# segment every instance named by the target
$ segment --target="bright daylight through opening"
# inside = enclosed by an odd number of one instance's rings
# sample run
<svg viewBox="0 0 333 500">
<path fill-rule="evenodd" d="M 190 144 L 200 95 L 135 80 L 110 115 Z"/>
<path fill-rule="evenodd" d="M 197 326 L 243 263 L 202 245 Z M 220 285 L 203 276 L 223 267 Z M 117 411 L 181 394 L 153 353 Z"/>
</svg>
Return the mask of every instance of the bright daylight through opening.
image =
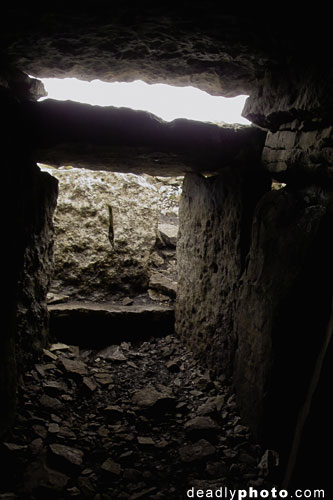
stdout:
<svg viewBox="0 0 333 500">
<path fill-rule="evenodd" d="M 62 79 L 52 78 L 42 78 L 48 96 L 40 99 L 41 100 L 48 98 L 59 100 L 69 100 L 93 105 L 106 106 L 124 107 L 151 112 L 166 121 L 171 121 L 178 118 L 185 118 L 193 120 L 223 124 L 252 124 L 241 115 L 247 95 L 242 95 L 232 98 L 212 96 L 205 92 L 193 87 L 174 87 L 164 84 L 156 84 L 150 85 L 142 81 L 109 83 L 98 80 L 94 80 L 90 82 L 79 80 L 75 78 L 66 78 Z"/>
</svg>

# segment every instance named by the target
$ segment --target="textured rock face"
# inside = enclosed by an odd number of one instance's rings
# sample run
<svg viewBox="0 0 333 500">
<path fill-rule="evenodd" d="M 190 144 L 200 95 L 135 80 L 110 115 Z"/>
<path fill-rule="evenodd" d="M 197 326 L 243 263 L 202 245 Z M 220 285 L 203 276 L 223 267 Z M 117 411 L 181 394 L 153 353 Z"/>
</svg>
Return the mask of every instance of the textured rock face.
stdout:
<svg viewBox="0 0 333 500">
<path fill-rule="evenodd" d="M 149 277 L 149 267 L 151 255 L 155 246 L 158 218 L 157 202 L 158 198 L 158 189 L 153 185 L 148 183 L 144 178 L 129 174 L 121 174 L 101 172 L 91 172 L 77 169 L 49 170 L 59 181 L 59 195 L 57 208 L 54 219 L 55 229 L 55 271 L 51 292 L 64 293 L 71 297 L 93 300 L 104 299 L 116 293 L 131 294 L 147 288 Z"/>
<path fill-rule="evenodd" d="M 56 205 L 58 189 L 58 182 L 46 172 L 42 172 L 35 166 L 29 179 L 29 188 L 26 192 L 25 207 L 25 217 L 26 245 L 24 253 L 24 263 L 18 286 L 17 327 L 16 350 L 18 367 L 20 372 L 27 363 L 40 354 L 41 349 L 47 343 L 48 327 L 48 314 L 46 300 L 53 272 L 53 215 Z"/>
<path fill-rule="evenodd" d="M 307 184 L 318 183 L 322 185 L 332 185 L 332 127 L 333 105 L 331 88 L 333 78 L 329 71 L 319 70 L 311 72 L 307 69 L 295 74 L 289 71 L 282 76 L 274 73 L 266 77 L 257 91 L 253 93 L 246 103 L 243 114 L 253 122 L 269 130 L 266 139 L 262 157 L 263 163 L 275 178 L 284 182 L 290 182 L 294 184 Z"/>
<path fill-rule="evenodd" d="M 4 7 L 2 13 L 2 32 L 1 45 L 6 51 L 9 60 L 28 73 L 38 76 L 74 76 L 83 79 L 99 78 L 106 81 L 144 79 L 149 83 L 160 82 L 182 85 L 194 85 L 217 94 L 247 93 L 268 68 L 278 68 L 283 75 L 293 63 L 300 61 L 308 67 L 321 58 L 324 62 L 329 42 L 330 18 L 321 12 L 305 11 L 285 14 L 284 9 L 274 11 L 274 16 L 262 9 L 242 13 L 211 1 L 204 2 L 194 0 L 172 6 L 166 3 L 154 4 L 142 1 L 139 7 L 126 3 L 98 6 L 90 1 L 78 10 L 69 5 L 58 7 L 47 5 L 36 8 L 24 6 Z M 315 37 L 308 35 L 317 32 Z"/>
<path fill-rule="evenodd" d="M 259 201 L 254 217 L 251 248 L 249 252 L 247 269 L 242 277 L 242 285 L 234 316 L 234 329 L 237 340 L 234 380 L 239 403 L 252 428 L 266 439 L 270 439 L 270 446 L 280 447 L 291 439 L 299 408 L 305 399 L 305 394 L 324 335 L 329 318 L 331 305 L 331 287 L 333 266 L 331 261 L 332 245 L 330 238 L 332 223 L 332 193 L 324 193 L 318 188 L 311 187 L 301 191 L 286 188 L 268 193 Z"/>
<path fill-rule="evenodd" d="M 235 308 L 239 285 L 239 279 L 245 264 L 245 259 L 248 248 L 252 214 L 255 204 L 264 191 L 269 188 L 265 174 L 253 171 L 251 175 L 241 170 L 226 169 L 220 176 L 206 178 L 196 175 L 189 175 L 185 177 L 180 207 L 180 227 L 177 250 L 179 280 L 178 285 L 176 309 L 176 330 L 194 351 L 199 352 L 203 360 L 216 370 L 231 374 L 236 342 L 233 327 Z"/>
<path fill-rule="evenodd" d="M 332 220 L 332 192 L 316 186 L 299 189 L 285 188 L 264 193 L 264 177 L 260 192 L 258 178 L 253 175 L 251 180 L 257 187 L 256 193 L 240 172 L 226 169 L 223 175 L 207 179 L 194 175 L 186 176 L 180 208 L 180 229 L 177 249 L 179 276 L 176 310 L 176 330 L 212 369 L 233 375 L 237 398 L 242 414 L 255 434 L 284 453 L 290 444 L 299 409 L 305 397 L 307 387 L 325 332 L 331 309 L 331 284 L 333 275 L 331 234 Z"/>
<path fill-rule="evenodd" d="M 16 68 L 6 65 L 1 67 L 0 76 L 0 84 L 1 92 L 6 94 L 12 98 L 25 102 L 30 101 L 35 101 L 47 95 L 43 84 L 40 80 L 31 78 L 26 74 Z"/>
<path fill-rule="evenodd" d="M 279 131 L 274 133 L 268 133 L 263 152 L 262 158 L 268 169 L 276 179 L 293 182 L 293 183 L 316 182 L 323 184 L 332 184 L 333 176 L 332 159 L 333 161 L 333 130 L 331 126 L 313 130 L 300 130 L 297 126 L 295 131 L 292 126 L 288 129 Z"/>
<path fill-rule="evenodd" d="M 3 228 L 3 236 L 6 241 L 3 258 L 6 266 L 6 271 L 3 276 L 3 285 L 6 292 L 3 302 L 3 324 L 0 340 L 0 398 L 2 403 L 0 413 L 0 435 L 5 430 L 13 414 L 15 406 L 17 367 L 20 372 L 32 358 L 36 356 L 40 347 L 45 343 L 46 326 L 47 322 L 46 293 L 50 272 L 52 241 L 52 214 L 55 207 L 57 192 L 56 181 L 46 174 L 41 174 L 38 167 L 21 156 L 21 152 L 9 147 L 9 154 L 4 150 L 4 172 L 3 181 L 7 191 L 3 194 L 10 207 Z M 12 143 L 4 141 L 7 147 Z"/>
<path fill-rule="evenodd" d="M 74 9 L 69 6 L 60 9 L 44 7 L 40 9 L 17 8 L 3 11 L 3 35 L 2 42 L 6 47 L 10 60 L 30 74 L 42 76 L 72 76 L 88 79 L 99 78 L 106 81 L 128 81 L 140 78 L 150 83 L 161 81 L 181 85 L 195 85 L 212 92 L 231 94 L 249 89 L 257 71 L 262 71 L 268 63 L 265 45 L 253 37 L 253 33 L 261 26 L 255 16 L 248 19 L 244 16 L 233 17 L 219 9 L 214 2 L 183 4 L 174 7 L 162 4 L 151 7 L 143 2 L 139 7 L 120 4 L 99 8 L 94 5 Z M 19 30 L 21 37 L 14 36 Z"/>
<path fill-rule="evenodd" d="M 304 66 L 290 66 L 283 74 L 279 71 L 267 71 L 255 91 L 252 92 L 244 107 L 243 115 L 255 123 L 264 128 L 276 131 L 280 128 L 291 128 L 282 125 L 293 123 L 295 128 L 295 123 L 310 130 L 327 126 L 332 120 L 333 101 L 331 92 L 333 77 L 332 72 L 318 61 L 318 65 L 312 64 Z"/>
</svg>

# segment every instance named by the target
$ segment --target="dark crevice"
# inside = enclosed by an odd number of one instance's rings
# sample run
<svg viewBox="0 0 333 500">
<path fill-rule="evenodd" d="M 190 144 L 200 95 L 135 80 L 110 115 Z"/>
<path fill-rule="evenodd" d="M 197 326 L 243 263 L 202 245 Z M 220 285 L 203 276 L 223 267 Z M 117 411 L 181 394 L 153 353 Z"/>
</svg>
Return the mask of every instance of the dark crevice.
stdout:
<svg viewBox="0 0 333 500">
<path fill-rule="evenodd" d="M 109 239 L 112 249 L 114 249 L 114 244 L 115 246 L 114 239 L 114 225 L 113 214 L 113 210 L 111 205 L 108 205 L 109 221 L 109 226 L 108 235 Z"/>
</svg>

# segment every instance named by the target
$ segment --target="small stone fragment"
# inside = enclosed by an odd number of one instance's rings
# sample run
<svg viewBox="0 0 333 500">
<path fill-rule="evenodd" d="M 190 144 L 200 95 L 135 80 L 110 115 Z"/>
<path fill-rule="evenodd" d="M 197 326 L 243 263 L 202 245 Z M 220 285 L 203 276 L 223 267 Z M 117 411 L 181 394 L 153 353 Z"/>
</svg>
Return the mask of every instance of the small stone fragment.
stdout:
<svg viewBox="0 0 333 500">
<path fill-rule="evenodd" d="M 166 295 L 162 294 L 162 293 L 155 290 L 149 288 L 148 291 L 149 298 L 152 300 L 160 302 L 170 302 L 171 298 Z"/>
<path fill-rule="evenodd" d="M 108 418 L 113 419 L 117 419 L 122 417 L 123 415 L 123 411 L 121 407 L 117 405 L 108 405 L 104 410 L 105 413 Z"/>
<path fill-rule="evenodd" d="M 82 470 L 81 474 L 84 476 L 87 476 L 93 474 L 93 470 L 89 468 L 85 468 L 87 469 Z"/>
<path fill-rule="evenodd" d="M 154 446 L 155 444 L 154 440 L 150 437 L 144 437 L 138 436 L 137 439 L 138 443 L 143 446 Z"/>
<path fill-rule="evenodd" d="M 175 403 L 175 398 L 168 393 L 158 392 L 154 387 L 150 386 L 149 387 L 139 390 L 134 393 L 133 400 L 134 403 L 143 408 L 150 409 L 169 409 L 174 407 Z"/>
<path fill-rule="evenodd" d="M 56 343 L 54 344 L 53 344 L 49 347 L 49 351 L 54 352 L 52 351 L 61 350 L 69 350 L 70 348 L 71 347 L 63 343 Z"/>
<path fill-rule="evenodd" d="M 216 410 L 216 406 L 215 401 L 208 401 L 199 406 L 197 413 L 200 416 L 208 416 L 214 414 Z"/>
<path fill-rule="evenodd" d="M 237 424 L 234 430 L 234 432 L 237 434 L 244 434 L 250 431 L 249 430 L 246 426 L 245 426 Z"/>
<path fill-rule="evenodd" d="M 42 451 L 43 445 L 43 440 L 40 438 L 36 438 L 30 443 L 29 447 L 33 455 L 38 455 Z"/>
<path fill-rule="evenodd" d="M 137 369 L 138 369 L 138 367 L 135 363 L 131 361 L 127 361 L 127 365 L 132 368 Z"/>
<path fill-rule="evenodd" d="M 64 426 L 60 427 L 59 434 L 60 437 L 67 439 L 75 439 L 76 437 L 75 433 L 67 426 L 66 425 L 62 425 Z"/>
<path fill-rule="evenodd" d="M 181 402 L 176 405 L 176 411 L 182 413 L 186 413 L 190 410 L 189 409 L 186 403 L 185 402 Z"/>
<path fill-rule="evenodd" d="M 176 225 L 164 223 L 160 223 L 159 225 L 158 223 L 159 239 L 160 237 L 161 242 L 163 242 L 165 246 L 176 248 L 178 231 L 178 226 Z"/>
<path fill-rule="evenodd" d="M 103 471 L 109 473 L 113 475 L 119 476 L 121 472 L 121 465 L 115 462 L 112 459 L 108 459 L 102 464 L 101 468 Z"/>
<path fill-rule="evenodd" d="M 69 496 L 78 497 L 76 496 L 80 495 L 80 491 L 77 487 L 73 486 L 75 487 L 69 488 L 68 487 L 67 492 L 71 495 Z"/>
<path fill-rule="evenodd" d="M 89 391 L 94 392 L 96 390 L 97 386 L 93 379 L 92 378 L 84 377 L 83 378 L 83 384 Z"/>
<path fill-rule="evenodd" d="M 206 467 L 206 471 L 209 476 L 214 478 L 221 477 L 225 477 L 228 473 L 228 469 L 224 462 L 209 462 Z"/>
<path fill-rule="evenodd" d="M 162 440 L 155 444 L 156 448 L 163 449 L 167 447 L 170 443 L 167 441 L 163 439 Z"/>
<path fill-rule="evenodd" d="M 224 449 L 224 453 L 225 457 L 229 458 L 230 459 L 234 459 L 237 455 L 237 451 L 230 449 Z"/>
<path fill-rule="evenodd" d="M 46 349 L 43 349 L 43 353 L 46 358 L 49 358 L 55 361 L 58 359 L 58 356 L 57 356 L 50 351 Z"/>
<path fill-rule="evenodd" d="M 49 370 L 56 368 L 55 364 L 51 363 L 47 364 L 35 364 L 35 368 L 38 373 L 41 377 L 44 377 L 46 375 L 46 371 Z"/>
<path fill-rule="evenodd" d="M 25 445 L 19 445 L 15 443 L 4 442 L 3 444 L 8 450 L 12 452 L 25 450 L 28 447 Z"/>
<path fill-rule="evenodd" d="M 172 281 L 168 278 L 160 273 L 153 273 L 150 278 L 149 284 L 149 288 L 156 290 L 161 293 L 173 298 L 175 298 L 177 293 L 177 283 Z"/>
<path fill-rule="evenodd" d="M 72 360 L 64 358 L 60 361 L 65 371 L 66 372 L 70 375 L 78 377 L 83 377 L 81 376 L 87 375 L 87 368 L 86 364 L 79 360 Z"/>
<path fill-rule="evenodd" d="M 117 362 L 127 361 L 127 358 L 123 353 L 120 346 L 114 345 L 106 348 L 99 352 L 98 355 L 100 358 L 112 361 L 119 361 Z"/>
<path fill-rule="evenodd" d="M 110 374 L 104 373 L 97 373 L 96 375 L 95 373 L 95 378 L 96 378 L 99 384 L 103 385 L 103 386 L 112 384 L 113 383 L 113 379 Z"/>
<path fill-rule="evenodd" d="M 268 450 L 270 449 L 266 450 L 261 459 L 258 465 L 258 469 L 260 470 L 262 476 L 265 477 L 269 476 L 271 472 L 279 466 L 279 454 L 274 450 Z"/>
<path fill-rule="evenodd" d="M 134 302 L 134 300 L 128 297 L 125 297 L 122 301 L 122 305 L 127 306 L 132 305 Z"/>
<path fill-rule="evenodd" d="M 73 397 L 67 394 L 65 394 L 61 396 L 61 399 L 68 402 L 69 401 L 73 401 Z"/>
<path fill-rule="evenodd" d="M 199 391 L 195 389 L 193 390 L 191 390 L 190 393 L 192 396 L 197 397 L 202 396 L 203 392 L 202 394 L 202 391 Z"/>
<path fill-rule="evenodd" d="M 50 423 L 48 427 L 48 432 L 52 433 L 50 434 L 55 434 L 59 432 L 60 430 L 60 428 L 58 424 L 56 423 Z"/>
<path fill-rule="evenodd" d="M 210 417 L 206 416 L 198 416 L 185 423 L 184 429 L 188 436 L 193 439 L 194 438 L 202 437 L 210 441 L 212 440 L 216 441 L 217 435 L 219 431 L 219 427 L 216 422 L 211 419 Z"/>
<path fill-rule="evenodd" d="M 82 466 L 84 453 L 82 451 L 65 445 L 55 443 L 48 445 L 53 455 L 57 458 L 59 458 L 70 464 L 77 466 Z"/>
<path fill-rule="evenodd" d="M 78 479 L 78 487 L 82 495 L 86 498 L 92 498 L 95 492 L 95 490 L 92 483 L 88 477 L 80 476 Z"/>
<path fill-rule="evenodd" d="M 49 381 L 43 385 L 44 390 L 51 395 L 57 395 L 62 394 L 68 391 L 68 388 L 65 382 L 61 381 Z"/>
<path fill-rule="evenodd" d="M 47 303 L 50 304 L 57 304 L 65 301 L 70 298 L 68 295 L 58 294 L 52 293 L 48 293 L 47 296 Z"/>
<path fill-rule="evenodd" d="M 39 401 L 41 405 L 47 408 L 54 410 L 60 409 L 62 406 L 61 402 L 57 399 L 49 396 L 45 394 L 43 395 L 42 395 Z"/>
<path fill-rule="evenodd" d="M 192 445 L 188 445 L 181 448 L 179 450 L 180 457 L 182 461 L 188 463 L 196 461 L 199 461 L 214 455 L 216 451 L 215 447 L 205 439 L 202 439 Z"/>
<path fill-rule="evenodd" d="M 37 435 L 43 439 L 46 439 L 47 435 L 47 431 L 45 427 L 41 425 L 37 424 L 35 425 L 32 426 L 32 427 L 36 435 Z"/>
<path fill-rule="evenodd" d="M 224 407 L 225 401 L 225 396 L 223 395 L 218 395 L 215 400 L 216 408 L 218 412 L 221 412 L 223 405 Z"/>
<path fill-rule="evenodd" d="M 50 416 L 53 421 L 57 423 L 60 423 L 61 422 L 61 418 L 56 415 L 52 413 Z"/>
</svg>

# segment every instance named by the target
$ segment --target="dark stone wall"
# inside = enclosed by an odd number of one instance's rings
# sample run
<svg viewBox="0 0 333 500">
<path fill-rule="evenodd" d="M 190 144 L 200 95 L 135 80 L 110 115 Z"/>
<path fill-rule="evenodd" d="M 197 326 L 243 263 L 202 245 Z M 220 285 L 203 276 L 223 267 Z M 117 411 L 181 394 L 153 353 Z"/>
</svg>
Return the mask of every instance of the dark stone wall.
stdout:
<svg viewBox="0 0 333 500">
<path fill-rule="evenodd" d="M 234 380 L 238 401 L 242 411 L 257 436 L 264 440 L 271 447 L 280 448 L 282 443 L 291 442 L 299 410 L 304 401 L 308 385 L 329 319 L 331 303 L 331 286 L 333 275 L 331 234 L 333 197 L 323 193 L 321 189 L 311 187 L 303 191 L 286 188 L 266 194 L 259 202 L 254 217 L 251 247 L 249 253 L 247 269 L 242 277 L 242 284 L 235 315 L 235 334 L 237 338 L 237 348 L 235 361 Z"/>
<path fill-rule="evenodd" d="M 13 151 L 13 157 L 4 161 L 3 189 L 7 204 L 7 209 L 4 213 L 3 236 L 4 289 L 5 293 L 3 305 L 3 326 L 0 338 L 0 398 L 1 402 L 0 425 L 0 435 L 5 429 L 14 413 L 17 374 L 29 365 L 40 353 L 41 347 L 45 345 L 47 332 L 48 316 L 46 305 L 46 296 L 52 265 L 52 215 L 55 207 L 57 194 L 57 183 L 50 175 L 41 172 L 35 164 L 26 159 L 18 158 Z"/>
<path fill-rule="evenodd" d="M 243 115 L 256 124 L 268 130 L 262 157 L 262 161 L 275 179 L 295 185 L 311 185 L 316 184 L 328 186 L 333 184 L 333 171 L 332 167 L 333 151 L 333 101 L 331 89 L 333 81 L 333 74 L 330 67 L 324 65 L 316 68 L 310 65 L 301 68 L 293 65 L 286 71 L 282 73 L 277 71 L 268 72 L 246 102 Z"/>
<path fill-rule="evenodd" d="M 56 206 L 58 186 L 58 181 L 52 176 L 45 172 L 41 172 L 37 166 L 32 164 L 28 169 L 26 183 L 29 187 L 21 197 L 24 207 L 24 221 L 25 243 L 23 267 L 18 286 L 16 354 L 19 372 L 28 363 L 39 355 L 42 347 L 46 344 L 48 332 L 48 315 L 46 297 L 50 284 L 53 268 L 53 213 Z"/>
<path fill-rule="evenodd" d="M 265 177 L 234 169 L 226 169 L 220 176 L 206 178 L 193 174 L 186 176 L 180 208 L 180 227 L 177 251 L 179 276 L 176 310 L 176 329 L 182 338 L 214 372 L 232 376 L 238 404 L 245 422 L 249 425 L 255 437 L 281 453 L 281 462 L 285 468 L 299 412 L 306 397 L 308 387 L 330 316 L 333 272 L 331 231 L 333 226 L 333 193 L 331 189 L 316 185 L 296 188 L 292 186 L 266 192 L 268 188 Z"/>
<path fill-rule="evenodd" d="M 179 275 L 176 308 L 176 330 L 183 339 L 214 370 L 230 375 L 233 370 L 233 362 L 237 341 L 234 330 L 234 319 L 236 302 L 238 295 L 241 275 L 246 263 L 246 258 L 250 242 L 252 216 L 257 201 L 270 186 L 270 181 L 265 173 L 259 169 L 247 168 L 225 168 L 220 175 L 207 178 L 192 173 L 185 177 L 179 215 L 180 225 L 177 248 L 178 270 Z"/>
<path fill-rule="evenodd" d="M 268 130 L 262 156 L 262 163 L 275 179 L 288 184 L 283 196 L 264 200 L 257 218 L 252 250 L 252 262 L 248 270 L 253 275 L 243 292 L 243 305 L 247 310 L 257 302 L 261 294 L 254 276 L 259 269 L 254 256 L 260 250 L 267 254 L 263 283 L 267 305 L 261 312 L 261 325 L 245 325 L 246 311 L 240 315 L 238 325 L 240 341 L 237 359 L 248 357 L 253 360 L 256 343 L 265 342 L 266 355 L 271 350 L 271 367 L 267 362 L 266 373 L 254 373 L 254 367 L 263 366 L 255 362 L 252 372 L 252 384 L 248 369 L 245 374 L 240 362 L 237 369 L 236 382 L 244 412 L 253 423 L 260 414 L 261 423 L 257 421 L 257 430 L 273 445 L 277 443 L 287 448 L 292 441 L 297 419 L 305 400 L 307 388 L 329 319 L 333 289 L 331 235 L 332 231 L 333 147 L 333 108 L 332 91 L 333 73 L 324 56 L 325 50 L 304 64 L 293 62 L 286 71 L 268 71 L 248 100 L 243 113 L 253 122 Z M 312 485 L 319 478 L 323 478 L 324 462 L 319 457 L 314 461 L 311 456 L 316 456 L 317 446 L 311 432 L 305 431 L 296 465 L 298 476 L 311 468 L 304 457 L 308 457 L 312 466 Z M 317 433 L 314 422 L 318 423 L 319 409 L 327 408 L 324 394 L 329 388 L 328 381 L 333 374 L 327 362 L 325 372 L 319 376 L 317 392 L 307 417 L 306 427 Z M 260 411 L 254 387 L 261 376 L 267 387 L 262 385 Z M 321 434 L 328 445 L 332 443 L 332 433 L 328 425 Z M 269 282 L 269 277 L 280 265 L 280 276 Z M 267 244 L 270 232 L 274 237 L 275 247 L 269 248 Z M 278 226 L 284 220 L 280 232 L 274 232 L 274 225 Z M 251 395 L 251 400 L 244 398 L 245 392 Z M 257 307 L 255 317 L 260 318 Z M 268 317 L 271 325 L 267 325 Z"/>
<path fill-rule="evenodd" d="M 20 371 L 36 355 L 44 340 L 47 317 L 45 302 L 45 296 L 51 263 L 52 243 L 52 214 L 56 204 L 57 190 L 56 181 L 48 175 L 42 174 L 36 164 L 30 160 L 29 145 L 25 136 L 21 132 L 20 123 L 19 100 L 13 91 L 18 85 L 25 100 L 32 98 L 31 89 L 23 83 L 27 81 L 11 71 L 1 76 L 0 97 L 0 106 L 4 123 L 1 161 L 2 173 L 2 252 L 3 274 L 2 325 L 0 339 L 0 435 L 4 432 L 14 414 L 18 367 Z"/>
</svg>

